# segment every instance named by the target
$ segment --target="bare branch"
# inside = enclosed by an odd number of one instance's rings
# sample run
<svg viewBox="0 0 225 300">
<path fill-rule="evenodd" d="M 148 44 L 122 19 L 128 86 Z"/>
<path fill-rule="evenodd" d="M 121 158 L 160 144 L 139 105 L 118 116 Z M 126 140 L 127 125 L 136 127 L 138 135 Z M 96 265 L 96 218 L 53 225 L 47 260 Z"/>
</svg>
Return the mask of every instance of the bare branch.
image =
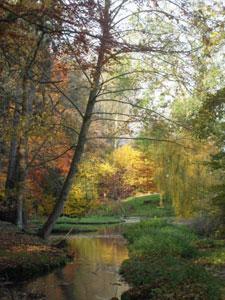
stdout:
<svg viewBox="0 0 225 300">
<path fill-rule="evenodd" d="M 129 89 L 125 89 L 117 90 L 109 91 L 101 93 L 100 93 L 95 97 L 97 97 L 109 94 L 119 93 L 123 92 L 121 93 L 128 91 L 135 91 L 142 90 L 145 88 L 127 88 Z M 102 100 L 100 100 L 95 101 L 98 102 Z"/>
<path fill-rule="evenodd" d="M 77 146 L 73 145 L 71 146 L 65 150 L 60 154 L 50 159 L 46 160 L 45 160 L 39 164 L 32 165 L 29 167 L 34 167 L 32 168 L 36 167 L 43 166 L 47 163 L 53 161 L 54 161 L 62 157 L 71 150 L 75 148 Z"/>
</svg>

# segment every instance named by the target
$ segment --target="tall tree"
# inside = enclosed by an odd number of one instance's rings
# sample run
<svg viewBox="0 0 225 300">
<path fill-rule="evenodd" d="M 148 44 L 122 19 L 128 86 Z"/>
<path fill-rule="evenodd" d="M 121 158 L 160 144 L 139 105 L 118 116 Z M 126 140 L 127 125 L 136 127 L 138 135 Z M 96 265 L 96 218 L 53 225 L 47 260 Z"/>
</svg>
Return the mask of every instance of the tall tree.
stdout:
<svg viewBox="0 0 225 300">
<path fill-rule="evenodd" d="M 40 235 L 44 238 L 48 237 L 57 219 L 63 211 L 63 207 L 76 175 L 80 161 L 86 145 L 89 140 L 96 138 L 106 138 L 106 136 L 89 136 L 89 130 L 92 124 L 96 104 L 105 101 L 115 101 L 123 103 L 132 107 L 141 108 L 137 104 L 137 94 L 143 87 L 134 85 L 132 88 L 113 89 L 111 83 L 120 77 L 125 77 L 136 72 L 134 64 L 130 71 L 111 77 L 105 75 L 110 73 L 125 57 L 139 61 L 144 54 L 154 58 L 155 55 L 168 58 L 171 54 L 176 55 L 182 54 L 183 56 L 193 51 L 183 43 L 179 43 L 180 39 L 180 33 L 177 26 L 172 35 L 164 31 L 165 27 L 162 27 L 160 31 L 153 25 L 158 20 L 162 21 L 163 17 L 173 27 L 179 18 L 177 12 L 173 15 L 173 5 L 167 7 L 162 4 L 162 8 L 157 5 L 153 6 L 147 1 L 130 1 L 126 0 L 116 1 L 107 0 L 103 1 L 96 1 L 92 0 L 86 4 L 74 1 L 70 1 L 66 8 L 64 16 L 64 31 L 71 34 L 62 36 L 61 41 L 67 48 L 67 54 L 69 59 L 75 61 L 80 67 L 87 79 L 89 84 L 88 88 L 89 92 L 86 107 L 84 112 L 73 102 L 74 106 L 79 113 L 81 124 L 78 134 L 77 142 L 70 168 L 54 208 L 40 232 Z M 81 27 L 71 14 L 76 10 L 76 18 L 79 13 L 79 20 L 83 20 Z M 154 20 L 149 27 L 145 28 L 140 25 L 150 19 Z M 142 68 L 137 73 L 145 74 L 151 72 Z M 125 93 L 132 90 L 132 95 L 127 99 Z M 123 100 L 118 100 L 117 94 L 123 95 Z M 157 36 L 162 33 L 160 40 Z M 185 12 L 181 13 L 185 18 Z M 182 11 L 183 7 L 178 8 Z M 141 114 L 137 117 L 141 118 Z"/>
</svg>

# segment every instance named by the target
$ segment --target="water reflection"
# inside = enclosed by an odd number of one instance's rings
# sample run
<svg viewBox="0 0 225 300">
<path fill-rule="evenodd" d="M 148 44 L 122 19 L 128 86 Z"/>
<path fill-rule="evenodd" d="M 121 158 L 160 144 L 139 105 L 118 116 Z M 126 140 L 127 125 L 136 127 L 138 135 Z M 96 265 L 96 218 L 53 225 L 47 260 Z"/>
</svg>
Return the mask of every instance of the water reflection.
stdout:
<svg viewBox="0 0 225 300">
<path fill-rule="evenodd" d="M 78 236 L 69 239 L 70 247 L 76 252 L 74 261 L 69 264 L 65 267 L 49 275 L 40 278 L 29 284 L 25 287 L 26 294 L 26 299 L 34 299 L 31 295 L 40 295 L 40 298 L 34 298 L 36 299 L 61 300 L 109 300 L 113 297 L 119 297 L 128 287 L 125 283 L 121 282 L 120 278 L 118 274 L 119 267 L 123 260 L 127 258 L 127 250 L 123 240 L 120 236 L 99 236 L 95 237 L 91 236 Z M 27 296 L 29 291 L 30 296 Z M 25 299 L 25 298 L 17 298 L 20 299 Z"/>
</svg>

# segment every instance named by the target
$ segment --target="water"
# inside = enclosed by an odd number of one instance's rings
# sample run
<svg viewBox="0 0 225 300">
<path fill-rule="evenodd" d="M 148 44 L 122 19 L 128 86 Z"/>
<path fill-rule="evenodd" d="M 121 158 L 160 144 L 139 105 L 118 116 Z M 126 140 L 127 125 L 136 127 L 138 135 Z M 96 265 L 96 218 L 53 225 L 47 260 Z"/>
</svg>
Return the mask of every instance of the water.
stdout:
<svg viewBox="0 0 225 300">
<path fill-rule="evenodd" d="M 126 283 L 122 282 L 118 273 L 119 267 L 124 259 L 126 259 L 128 255 L 126 246 L 122 236 L 114 234 L 92 235 L 89 234 L 85 235 L 77 235 L 69 238 L 69 243 L 71 248 L 75 253 L 74 260 L 63 268 L 58 270 L 46 276 L 41 277 L 31 282 L 20 288 L 20 292 L 10 290 L 10 294 L 14 294 L 7 299 L 17 299 L 21 300 L 36 299 L 61 300 L 109 300 L 113 297 L 118 297 L 120 300 L 120 295 L 129 288 Z"/>
</svg>

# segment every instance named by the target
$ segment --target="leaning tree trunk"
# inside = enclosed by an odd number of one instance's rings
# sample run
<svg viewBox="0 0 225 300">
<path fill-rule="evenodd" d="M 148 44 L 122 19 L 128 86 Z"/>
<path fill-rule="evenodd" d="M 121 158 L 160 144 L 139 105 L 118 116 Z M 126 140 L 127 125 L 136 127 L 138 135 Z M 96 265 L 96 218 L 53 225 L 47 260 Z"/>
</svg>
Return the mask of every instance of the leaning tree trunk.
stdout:
<svg viewBox="0 0 225 300">
<path fill-rule="evenodd" d="M 79 136 L 78 141 L 74 155 L 71 163 L 69 172 L 68 173 L 59 196 L 52 212 L 44 225 L 41 229 L 39 233 L 40 236 L 45 239 L 49 236 L 58 218 L 63 211 L 64 205 L 68 195 L 71 188 L 76 174 L 78 169 L 78 166 L 84 151 L 84 147 L 86 142 L 86 138 L 90 124 L 91 119 L 91 115 L 94 107 L 96 94 L 97 94 L 97 90 L 92 90 L 90 94 L 85 115 L 83 121 Z"/>
<path fill-rule="evenodd" d="M 64 205 L 75 178 L 82 155 L 83 154 L 87 136 L 91 121 L 91 117 L 93 112 L 96 101 L 96 99 L 99 89 L 99 84 L 106 51 L 106 42 L 109 38 L 109 10 L 110 2 L 109 0 L 105 0 L 104 19 L 104 25 L 102 28 L 102 35 L 101 42 L 98 54 L 98 57 L 95 69 L 93 75 L 93 81 L 89 96 L 87 105 L 85 113 L 83 117 L 82 124 L 77 144 L 70 167 L 70 168 L 60 194 L 54 207 L 52 212 L 46 222 L 43 226 L 39 232 L 40 236 L 45 239 L 49 236 L 58 218 L 63 211 Z"/>
</svg>

